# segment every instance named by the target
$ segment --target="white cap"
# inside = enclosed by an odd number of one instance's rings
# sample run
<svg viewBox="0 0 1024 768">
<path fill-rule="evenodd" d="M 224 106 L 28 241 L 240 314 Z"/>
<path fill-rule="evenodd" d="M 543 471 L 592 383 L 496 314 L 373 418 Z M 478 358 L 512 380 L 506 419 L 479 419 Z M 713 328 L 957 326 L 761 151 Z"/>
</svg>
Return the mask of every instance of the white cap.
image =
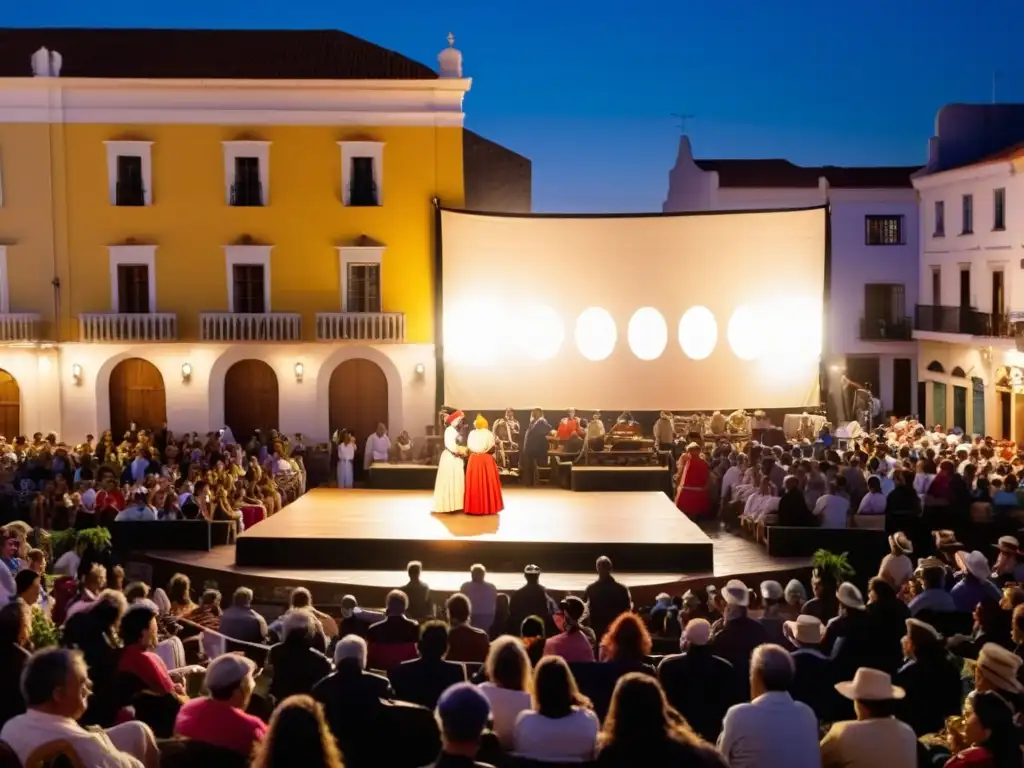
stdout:
<svg viewBox="0 0 1024 768">
<path fill-rule="evenodd" d="M 744 607 L 749 606 L 750 596 L 749 590 L 745 584 L 738 580 L 734 579 L 727 582 L 723 590 L 723 596 L 728 604 Z"/>
<path fill-rule="evenodd" d="M 242 655 L 230 653 L 219 656 L 211 662 L 206 671 L 205 682 L 206 688 L 211 691 L 227 689 L 239 683 L 246 677 L 254 673 L 256 669 L 256 665 L 253 661 Z"/>
</svg>

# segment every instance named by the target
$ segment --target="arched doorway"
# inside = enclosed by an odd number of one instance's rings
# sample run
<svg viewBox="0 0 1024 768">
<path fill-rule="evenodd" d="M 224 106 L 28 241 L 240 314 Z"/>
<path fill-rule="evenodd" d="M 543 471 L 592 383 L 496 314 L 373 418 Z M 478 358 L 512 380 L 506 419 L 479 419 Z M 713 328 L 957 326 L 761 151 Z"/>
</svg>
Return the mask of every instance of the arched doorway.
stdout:
<svg viewBox="0 0 1024 768">
<path fill-rule="evenodd" d="M 363 466 L 365 443 L 370 434 L 374 432 L 378 423 L 388 424 L 388 383 L 383 370 L 373 361 L 361 358 L 354 358 L 342 362 L 332 371 L 329 383 L 329 425 L 331 433 L 344 428 L 354 433 L 357 441 L 356 472 Z M 392 441 L 397 435 L 391 434 Z"/>
<path fill-rule="evenodd" d="M 276 373 L 268 364 L 260 360 L 246 359 L 233 364 L 226 373 L 224 385 L 224 409 L 226 425 L 230 427 L 237 440 L 244 444 L 249 440 L 255 430 L 266 431 L 279 428 L 279 391 Z"/>
<path fill-rule="evenodd" d="M 131 429 L 131 425 L 135 424 L 137 429 L 157 430 L 161 428 L 167 421 L 165 388 L 161 373 L 152 363 L 140 358 L 129 358 L 118 363 L 111 373 L 109 383 L 110 428 L 114 436 L 115 442 L 119 442 L 123 434 Z"/>
<path fill-rule="evenodd" d="M 5 370 L 0 369 L 0 434 L 12 442 L 14 438 L 20 435 L 20 388 L 15 377 Z"/>
</svg>

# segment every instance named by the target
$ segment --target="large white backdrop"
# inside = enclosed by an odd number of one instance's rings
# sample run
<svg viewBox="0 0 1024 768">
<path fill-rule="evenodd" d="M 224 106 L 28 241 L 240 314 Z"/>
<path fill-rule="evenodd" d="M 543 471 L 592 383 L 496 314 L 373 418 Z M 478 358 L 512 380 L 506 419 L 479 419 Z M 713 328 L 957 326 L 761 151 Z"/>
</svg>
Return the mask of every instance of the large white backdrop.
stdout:
<svg viewBox="0 0 1024 768">
<path fill-rule="evenodd" d="M 818 406 L 826 235 L 826 208 L 793 211 L 641 216 L 507 216 L 448 211 L 441 212 L 445 402 L 465 410 L 554 407 L 698 410 Z"/>
</svg>

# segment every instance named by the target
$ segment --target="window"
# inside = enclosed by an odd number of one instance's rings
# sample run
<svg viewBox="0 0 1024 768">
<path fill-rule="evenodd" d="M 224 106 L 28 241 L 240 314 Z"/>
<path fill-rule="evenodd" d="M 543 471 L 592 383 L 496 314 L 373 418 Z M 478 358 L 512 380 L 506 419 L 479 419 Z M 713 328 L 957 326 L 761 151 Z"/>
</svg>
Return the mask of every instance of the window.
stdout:
<svg viewBox="0 0 1024 768">
<path fill-rule="evenodd" d="M 881 320 L 891 324 L 904 321 L 905 315 L 905 286 L 901 284 L 868 284 L 864 285 L 865 293 L 865 317 L 870 322 Z"/>
<path fill-rule="evenodd" d="M 867 245 L 898 245 L 903 244 L 902 231 L 902 216 L 892 216 L 870 215 L 865 217 L 865 236 Z"/>
<path fill-rule="evenodd" d="M 348 264 L 348 272 L 346 305 L 349 312 L 368 312 L 377 313 L 381 312 L 380 287 L 380 264 Z"/>
<path fill-rule="evenodd" d="M 149 299 L 149 283 L 148 266 L 143 264 L 118 264 L 117 269 L 118 297 L 118 312 L 138 314 L 150 312 Z"/>
<path fill-rule="evenodd" d="M 117 161 L 116 206 L 145 206 L 144 189 L 142 177 L 142 158 L 134 155 L 118 155 Z"/>
<path fill-rule="evenodd" d="M 944 201 L 935 201 L 934 206 L 934 237 L 944 237 L 945 232 L 944 213 Z"/>
<path fill-rule="evenodd" d="M 263 266 L 254 264 L 234 264 L 233 269 L 233 302 L 232 311 L 236 313 L 251 314 L 257 314 L 266 312 L 265 297 L 265 278 Z"/>
<path fill-rule="evenodd" d="M 941 281 L 941 267 L 932 267 L 931 274 L 932 306 L 942 306 Z"/>
<path fill-rule="evenodd" d="M 269 156 L 270 142 L 250 140 L 223 142 L 226 198 L 226 202 L 229 206 L 248 207 L 266 206 L 270 204 L 270 171 Z"/>
<path fill-rule="evenodd" d="M 106 141 L 109 193 L 109 201 L 111 205 L 122 207 L 135 207 L 152 205 L 152 141 Z"/>
<path fill-rule="evenodd" d="M 349 205 L 354 206 L 378 206 L 377 190 L 373 172 L 373 159 L 369 157 L 353 157 L 352 162 L 352 169 L 349 194 Z"/>
<path fill-rule="evenodd" d="M 969 194 L 965 194 L 962 198 L 962 227 L 961 234 L 973 234 L 973 195 Z"/>
<path fill-rule="evenodd" d="M 993 198 L 994 207 L 993 212 L 993 230 L 1005 230 L 1005 188 L 994 189 Z"/>
<path fill-rule="evenodd" d="M 263 196 L 261 180 L 259 159 L 255 157 L 240 156 L 234 158 L 235 164 L 234 182 L 231 188 L 231 206 L 263 206 Z"/>
<path fill-rule="evenodd" d="M 340 141 L 341 155 L 341 196 L 343 204 L 347 206 L 383 206 L 383 154 L 384 146 L 383 142 L 367 141 Z"/>
</svg>

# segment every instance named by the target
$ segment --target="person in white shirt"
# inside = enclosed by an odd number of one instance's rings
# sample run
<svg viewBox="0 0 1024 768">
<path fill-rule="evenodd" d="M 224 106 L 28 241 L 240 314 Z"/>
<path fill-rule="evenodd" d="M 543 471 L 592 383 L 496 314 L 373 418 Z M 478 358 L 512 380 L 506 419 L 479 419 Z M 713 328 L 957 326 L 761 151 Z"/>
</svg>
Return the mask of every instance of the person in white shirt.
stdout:
<svg viewBox="0 0 1024 768">
<path fill-rule="evenodd" d="M 744 507 L 743 516 L 754 522 L 761 522 L 766 515 L 777 512 L 780 500 L 775 494 L 775 489 L 766 474 L 761 481 L 758 491 L 748 498 Z"/>
<path fill-rule="evenodd" d="M 721 494 L 720 498 L 723 504 L 731 501 L 733 488 L 741 482 L 747 467 L 748 460 L 746 454 L 734 454 L 732 458 L 734 462 L 729 467 L 724 473 L 721 484 Z"/>
<path fill-rule="evenodd" d="M 814 506 L 813 513 L 819 520 L 819 526 L 823 528 L 846 528 L 850 504 L 849 498 L 845 492 L 845 478 L 838 476 L 827 494 L 820 497 Z"/>
<path fill-rule="evenodd" d="M 527 760 L 554 763 L 590 762 L 595 758 L 600 724 L 587 699 L 579 693 L 575 680 L 566 662 L 560 656 L 546 656 L 537 664 L 534 675 L 533 710 L 522 712 L 518 715 L 514 729 L 513 743 L 514 754 Z"/>
<path fill-rule="evenodd" d="M 471 580 L 462 584 L 460 591 L 469 599 L 472 609 L 470 625 L 488 633 L 495 617 L 497 590 L 495 585 L 485 580 L 486 576 L 486 568 L 480 564 L 474 564 L 471 568 Z"/>
<path fill-rule="evenodd" d="M 391 442 L 384 424 L 380 422 L 377 426 L 376 432 L 367 439 L 364 458 L 364 469 L 368 469 L 373 462 L 387 462 L 389 458 L 391 446 Z"/>
<path fill-rule="evenodd" d="M 791 655 L 781 646 L 765 644 L 757 647 L 752 654 L 750 669 L 751 702 L 735 705 L 728 710 L 723 721 L 723 729 L 718 741 L 718 748 L 731 768 L 820 768 L 819 725 L 814 711 L 804 703 L 794 701 L 789 692 L 795 673 L 795 667 Z"/>
<path fill-rule="evenodd" d="M 141 447 L 136 449 L 136 457 L 132 462 L 130 466 L 131 477 L 134 483 L 141 484 L 145 479 L 150 460 L 145 448 Z"/>
<path fill-rule="evenodd" d="M 156 511 L 148 502 L 148 492 L 143 488 L 139 488 L 132 492 L 132 503 L 116 515 L 115 521 L 119 522 L 130 521 L 157 521 L 157 516 Z"/>
<path fill-rule="evenodd" d="M 337 450 L 338 457 L 337 482 L 339 488 L 352 488 L 354 484 L 354 462 L 356 451 L 355 436 L 345 430 L 341 436 Z"/>
<path fill-rule="evenodd" d="M 913 552 L 913 544 L 903 532 L 897 532 L 888 538 L 891 552 L 883 558 L 880 565 L 878 576 L 886 580 L 898 591 L 913 578 L 915 569 L 909 557 Z"/>
<path fill-rule="evenodd" d="M 858 514 L 884 514 L 886 509 L 886 497 L 881 490 L 881 485 L 879 477 L 875 475 L 870 475 L 867 481 L 868 492 L 861 500 L 858 510 Z"/>
<path fill-rule="evenodd" d="M 488 680 L 480 685 L 479 690 L 489 700 L 493 725 L 492 730 L 497 736 L 503 749 L 510 751 L 514 749 L 515 724 L 520 713 L 531 710 L 530 683 L 532 665 L 522 641 L 516 637 L 505 635 L 491 643 L 485 666 Z"/>
<path fill-rule="evenodd" d="M 92 768 L 158 768 L 160 759 L 153 733 L 147 725 L 136 721 L 126 723 L 107 730 L 86 730 L 75 721 L 85 713 L 91 689 L 87 668 L 80 652 L 66 649 L 47 649 L 36 653 L 26 661 L 21 680 L 21 689 L 28 711 L 9 720 L 0 732 L 0 738 L 12 748 L 23 765 L 41 764 L 41 757 L 46 747 L 57 742 L 65 742 L 73 751 L 78 764 Z"/>
</svg>

